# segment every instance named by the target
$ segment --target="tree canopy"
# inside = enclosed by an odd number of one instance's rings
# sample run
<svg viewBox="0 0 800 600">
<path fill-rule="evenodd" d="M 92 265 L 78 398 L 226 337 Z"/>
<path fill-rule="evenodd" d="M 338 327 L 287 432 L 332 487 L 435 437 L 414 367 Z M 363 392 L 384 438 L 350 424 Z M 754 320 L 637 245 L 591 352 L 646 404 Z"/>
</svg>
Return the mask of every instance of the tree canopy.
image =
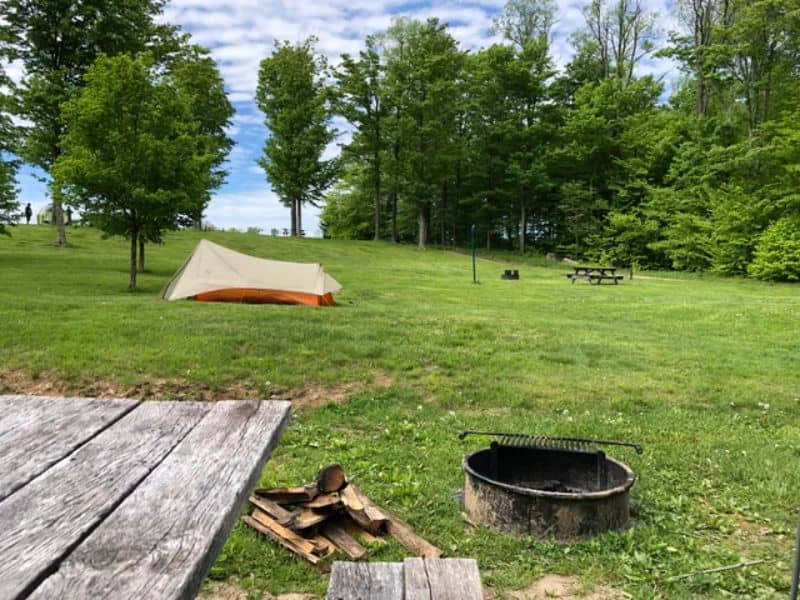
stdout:
<svg viewBox="0 0 800 600">
<path fill-rule="evenodd" d="M 202 53 L 180 59 L 164 72 L 156 68 L 149 53 L 136 58 L 126 55 L 98 58 L 86 72 L 83 88 L 63 105 L 63 119 L 68 131 L 61 140 L 63 151 L 53 169 L 57 184 L 66 188 L 71 203 L 81 207 L 89 219 L 110 235 L 124 235 L 131 241 L 130 289 L 136 288 L 137 245 L 141 235 L 157 241 L 163 231 L 185 225 L 196 219 L 208 200 L 209 192 L 221 183 L 223 173 L 219 168 L 231 144 L 222 131 L 232 114 L 214 67 Z"/>
</svg>

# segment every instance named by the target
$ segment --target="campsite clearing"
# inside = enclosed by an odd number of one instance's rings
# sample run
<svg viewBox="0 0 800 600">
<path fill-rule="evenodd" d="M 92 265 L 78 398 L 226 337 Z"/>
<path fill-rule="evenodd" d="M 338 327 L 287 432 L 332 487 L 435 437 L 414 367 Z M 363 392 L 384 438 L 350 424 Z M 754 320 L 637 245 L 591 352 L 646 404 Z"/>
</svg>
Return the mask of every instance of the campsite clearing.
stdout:
<svg viewBox="0 0 800 600">
<path fill-rule="evenodd" d="M 184 397 L 200 392 L 254 398 L 286 393 L 311 385 L 318 389 L 354 385 L 350 401 L 298 411 L 259 484 L 264 487 L 287 485 L 313 477 L 319 467 L 337 461 L 376 503 L 390 508 L 448 555 L 477 558 L 485 584 L 501 591 L 523 588 L 546 573 L 561 573 L 618 587 L 638 598 L 786 597 L 800 474 L 796 467 L 800 449 L 800 373 L 792 366 L 800 348 L 800 287 L 681 275 L 682 280 L 638 279 L 603 288 L 564 285 L 564 267 L 508 255 L 508 265 L 479 261 L 479 285 L 472 285 L 469 258 L 456 253 L 371 243 L 289 239 L 230 233 L 201 234 L 238 251 L 279 260 L 318 262 L 344 287 L 334 308 L 161 301 L 157 294 L 202 236 L 190 231 L 168 236 L 165 245 L 148 248 L 148 271 L 140 276 L 141 291 L 129 294 L 124 287 L 128 248 L 123 240 L 104 240 L 92 229 L 71 230 L 71 248 L 55 250 L 50 227 L 14 227 L 11 239 L 0 239 L 0 363 L 8 389 L 42 380 L 86 396 L 103 387 L 148 396 L 152 387 Z M 642 477 L 633 489 L 635 527 L 570 545 L 502 535 L 464 524 L 454 495 L 464 482 L 459 459 L 474 445 L 456 440 L 456 432 L 489 424 L 499 430 L 633 440 L 645 446 L 643 457 L 620 456 Z M 239 524 L 210 574 L 213 579 L 233 578 L 251 592 L 325 591 L 327 579 L 279 547 Z M 770 561 L 750 569 L 669 582 L 670 575 L 760 558 Z M 404 551 L 391 541 L 375 551 L 375 560 L 402 561 Z M 508 266 L 521 270 L 521 281 L 500 281 L 498 274 Z"/>
</svg>

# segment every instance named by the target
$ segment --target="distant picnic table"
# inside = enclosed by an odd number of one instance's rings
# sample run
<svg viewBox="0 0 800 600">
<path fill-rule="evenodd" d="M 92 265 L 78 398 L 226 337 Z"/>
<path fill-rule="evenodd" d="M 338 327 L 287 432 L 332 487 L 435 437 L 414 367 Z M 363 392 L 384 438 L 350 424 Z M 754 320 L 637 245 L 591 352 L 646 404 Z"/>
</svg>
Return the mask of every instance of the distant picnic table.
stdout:
<svg viewBox="0 0 800 600">
<path fill-rule="evenodd" d="M 584 280 L 591 284 L 599 284 L 605 281 L 612 281 L 616 285 L 624 276 L 616 273 L 617 268 L 612 266 L 574 266 L 574 272 L 566 275 L 573 283 L 577 280 Z"/>
<path fill-rule="evenodd" d="M 239 516 L 240 511 L 288 421 L 290 403 L 246 401 L 196 402 L 143 402 L 127 399 L 60 398 L 27 396 L 0 396 L 0 556 L 0 598 L 193 598 Z"/>
</svg>

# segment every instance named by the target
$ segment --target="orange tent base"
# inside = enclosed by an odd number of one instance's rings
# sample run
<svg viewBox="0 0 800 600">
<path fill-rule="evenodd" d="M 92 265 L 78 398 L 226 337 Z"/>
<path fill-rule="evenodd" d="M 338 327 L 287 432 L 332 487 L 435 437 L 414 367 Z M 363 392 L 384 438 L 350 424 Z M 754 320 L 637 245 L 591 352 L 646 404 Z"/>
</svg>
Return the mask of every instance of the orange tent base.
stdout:
<svg viewBox="0 0 800 600">
<path fill-rule="evenodd" d="M 192 298 L 199 301 L 247 303 L 264 304 L 262 303 L 320 306 L 334 306 L 335 302 L 331 293 L 320 295 L 308 293 L 248 288 L 228 288 L 199 294 Z"/>
</svg>

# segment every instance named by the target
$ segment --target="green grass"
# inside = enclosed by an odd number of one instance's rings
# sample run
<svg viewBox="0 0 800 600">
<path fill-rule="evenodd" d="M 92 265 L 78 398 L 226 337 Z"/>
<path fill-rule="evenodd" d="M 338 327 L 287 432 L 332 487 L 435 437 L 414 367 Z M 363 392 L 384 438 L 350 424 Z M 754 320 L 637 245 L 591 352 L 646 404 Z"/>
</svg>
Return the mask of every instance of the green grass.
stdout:
<svg viewBox="0 0 800 600">
<path fill-rule="evenodd" d="M 521 587 L 548 572 L 578 575 L 584 581 L 616 586 L 638 598 L 786 597 L 800 478 L 800 368 L 800 287 L 709 277 L 635 279 L 618 286 L 569 285 L 559 265 L 504 256 L 520 273 L 521 281 L 500 281 L 499 274 L 510 265 L 479 261 L 479 285 L 472 284 L 470 259 L 463 254 L 371 243 L 289 239 L 227 233 L 203 234 L 238 250 L 276 259 L 321 262 L 344 287 L 335 308 L 237 305 L 160 301 L 156 294 L 201 236 L 193 231 L 170 235 L 165 246 L 149 248 L 148 267 L 137 293 L 127 293 L 127 244 L 121 240 L 103 240 L 93 230 L 70 230 L 71 248 L 55 250 L 50 228 L 19 227 L 0 241 L 0 372 L 58 383 L 70 392 L 91 393 L 102 387 L 177 398 L 234 393 L 254 398 L 303 387 L 358 383 L 349 403 L 297 410 L 261 481 L 263 485 L 295 484 L 311 479 L 320 465 L 339 461 L 375 501 L 394 510 L 449 555 L 476 557 L 486 584 L 501 592 Z M 641 476 L 634 489 L 636 526 L 570 545 L 516 537 L 466 527 L 454 495 L 463 484 L 460 457 L 483 442 L 455 438 L 459 429 L 488 427 L 504 430 L 634 440 L 646 447 L 642 458 L 623 450 L 612 452 Z M 231 579 L 252 592 L 324 591 L 326 578 L 277 546 L 238 525 L 209 577 Z M 770 561 L 750 569 L 669 582 L 669 576 L 756 558 Z M 375 559 L 400 559 L 402 550 L 390 543 L 374 553 Z"/>
</svg>

